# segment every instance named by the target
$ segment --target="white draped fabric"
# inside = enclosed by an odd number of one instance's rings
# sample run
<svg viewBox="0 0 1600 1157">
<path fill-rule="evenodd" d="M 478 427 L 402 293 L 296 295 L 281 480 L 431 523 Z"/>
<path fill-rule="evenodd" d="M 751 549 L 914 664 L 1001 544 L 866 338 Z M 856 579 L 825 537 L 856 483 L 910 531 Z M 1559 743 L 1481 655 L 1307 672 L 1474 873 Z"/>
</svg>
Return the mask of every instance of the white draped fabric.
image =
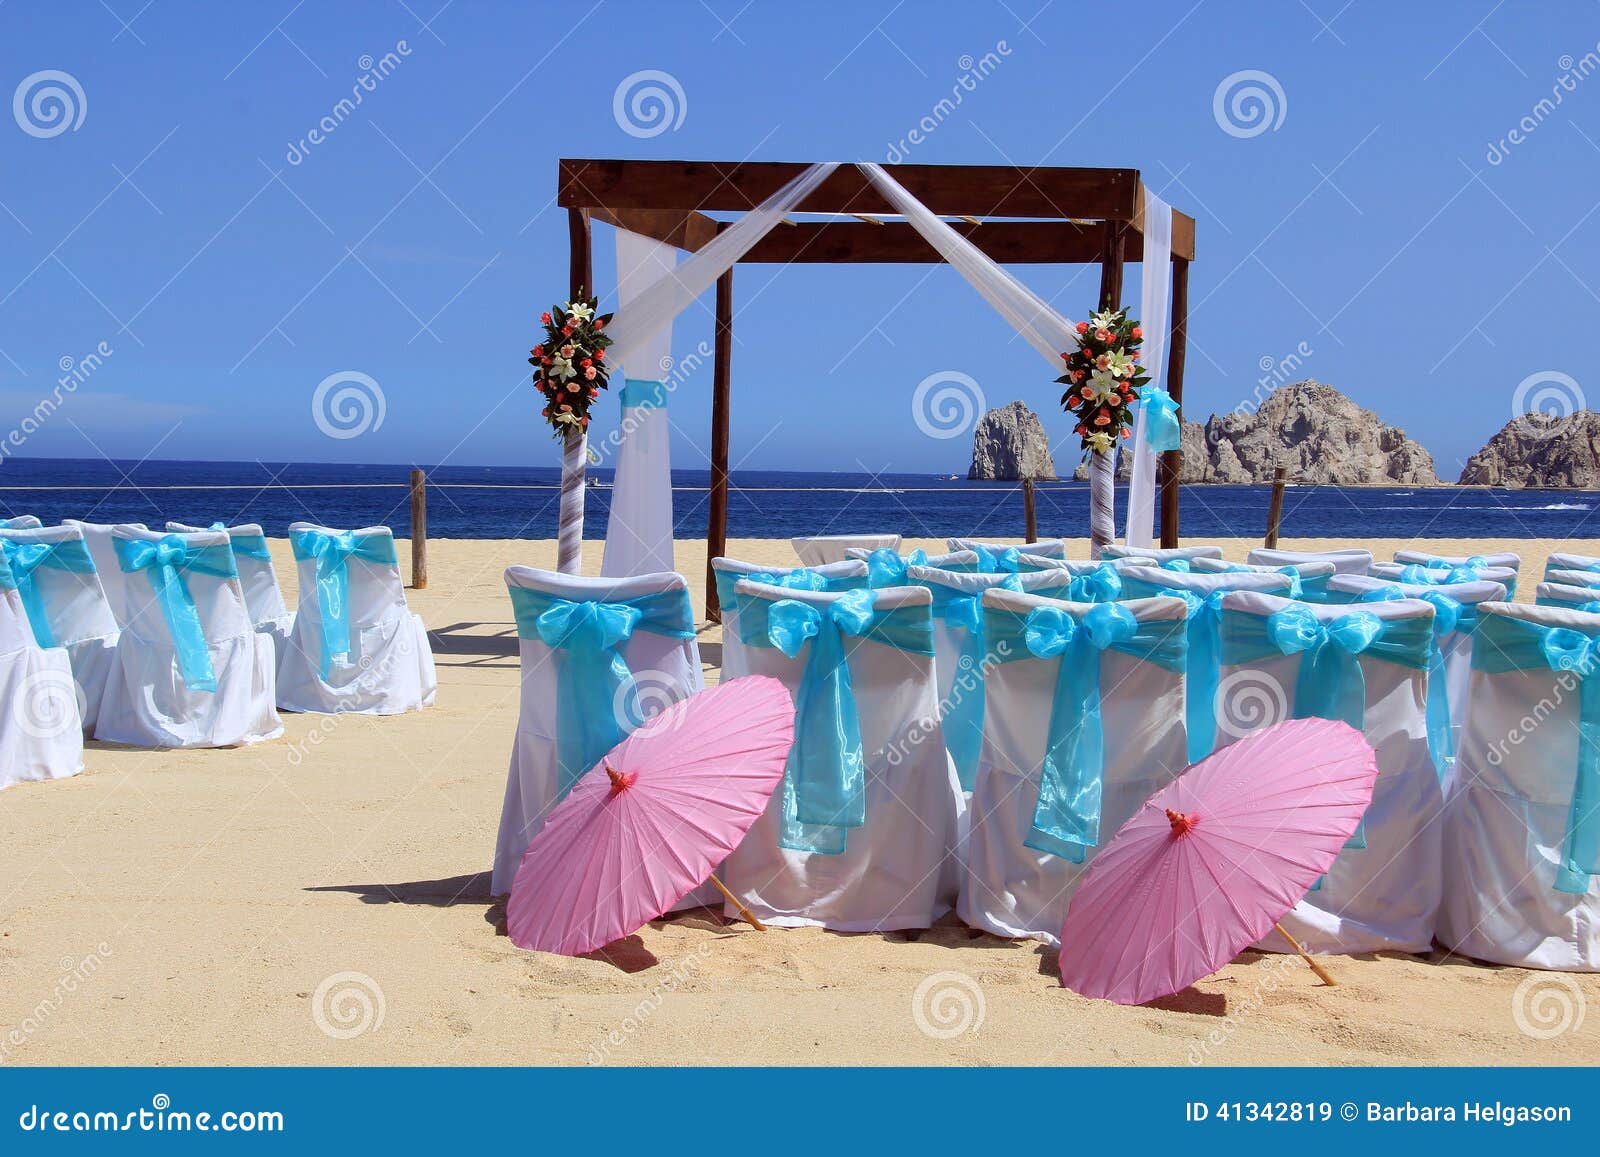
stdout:
<svg viewBox="0 0 1600 1157">
<path fill-rule="evenodd" d="M 740 634 L 737 600 L 734 596 L 736 582 L 747 576 L 761 574 L 781 580 L 797 571 L 808 570 L 822 577 L 832 590 L 842 590 L 857 586 L 864 588 L 868 585 L 868 567 L 863 559 L 850 559 L 841 562 L 786 568 L 769 566 L 723 557 L 711 559 L 711 566 L 716 577 L 722 620 L 722 647 L 721 680 L 726 681 L 749 674 L 744 657 L 745 650 Z"/>
<path fill-rule="evenodd" d="M 845 561 L 849 556 L 848 552 L 853 549 L 870 550 L 884 548 L 898 551 L 903 540 L 899 534 L 857 534 L 827 536 L 795 537 L 791 539 L 791 545 L 803 566 L 813 567 Z"/>
<path fill-rule="evenodd" d="M 83 535 L 96 567 L 106 599 L 118 627 L 126 626 L 127 615 L 125 590 L 128 576 L 121 571 L 113 545 L 113 524 L 99 524 L 64 518 L 61 525 L 76 527 Z M 126 524 L 143 530 L 143 524 Z"/>
<path fill-rule="evenodd" d="M 1247 564 L 1277 567 L 1313 562 L 1330 562 L 1334 564 L 1336 573 L 1342 575 L 1363 575 L 1368 573 L 1373 565 L 1373 557 L 1370 551 L 1358 548 L 1347 548 L 1318 552 L 1307 552 L 1262 548 L 1254 548 L 1247 553 Z M 1391 577 L 1398 577 L 1398 567 L 1395 572 Z"/>
<path fill-rule="evenodd" d="M 22 782 L 69 777 L 82 770 L 83 734 L 74 681 L 66 651 L 61 648 L 39 648 L 17 590 L 0 586 L 0 790 Z"/>
<path fill-rule="evenodd" d="M 1146 189 L 1145 200 L 1141 281 L 1141 304 L 1138 319 L 1143 332 L 1142 363 L 1151 380 L 1145 389 L 1162 387 L 1168 344 L 1170 302 L 1172 207 Z M 1158 452 L 1151 448 L 1146 428 L 1146 406 L 1142 404 L 1134 420 L 1133 457 L 1130 474 L 1125 542 L 1128 547 L 1148 547 L 1153 543 L 1155 480 Z"/>
<path fill-rule="evenodd" d="M 667 379 L 671 364 L 672 325 L 670 320 L 640 341 L 629 361 L 612 367 L 613 372 L 625 375 L 621 394 L 621 417 L 613 453 L 615 468 L 602 570 L 607 578 L 674 571 L 672 493 Z M 671 245 L 622 229 L 617 230 L 618 312 L 625 315 L 647 288 L 674 273 L 677 250 Z"/>
</svg>

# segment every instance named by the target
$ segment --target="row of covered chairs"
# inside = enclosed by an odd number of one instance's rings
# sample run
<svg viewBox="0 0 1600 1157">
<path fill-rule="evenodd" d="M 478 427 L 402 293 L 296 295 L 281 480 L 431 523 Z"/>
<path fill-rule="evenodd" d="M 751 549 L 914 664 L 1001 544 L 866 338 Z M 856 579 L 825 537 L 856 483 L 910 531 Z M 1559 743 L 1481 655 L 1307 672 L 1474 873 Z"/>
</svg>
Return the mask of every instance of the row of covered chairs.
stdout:
<svg viewBox="0 0 1600 1157">
<path fill-rule="evenodd" d="M 83 736 L 144 747 L 228 746 L 273 738 L 283 731 L 277 710 L 392 714 L 431 703 L 436 682 L 425 630 L 406 605 L 390 530 L 381 526 L 348 533 L 304 522 L 288 528 L 300 574 L 300 612 L 292 615 L 283 602 L 262 530 L 256 524 L 202 528 L 174 522 L 158 532 L 137 524 L 96 524 L 69 520 L 54 528 L 25 516 L 0 524 L 0 619 L 6 619 L 0 663 L 18 675 L 10 697 L 0 702 L 0 748 L 9 743 L 34 753 L 0 767 L 0 787 L 25 779 L 57 778 L 80 770 Z M 41 669 L 57 673 L 28 681 L 27 674 Z"/>
<path fill-rule="evenodd" d="M 1473 957 L 1546 968 L 1600 969 L 1600 838 L 1587 818 L 1600 767 L 1577 742 L 1590 710 L 1575 690 L 1534 742 L 1509 725 L 1586 668 L 1600 613 L 1507 604 L 1507 583 L 1483 575 L 1514 569 L 1514 559 L 1398 559 L 1406 575 L 1380 576 L 1366 551 L 1321 556 L 1253 551 L 1249 564 L 1227 564 L 1216 547 L 1111 552 L 1097 563 L 1062 559 L 1056 543 L 1024 547 L 952 539 L 947 554 L 900 556 L 894 547 L 848 543 L 843 560 L 785 569 L 720 559 L 713 562 L 723 614 L 722 675 L 771 674 L 796 692 L 802 734 L 858 736 L 865 781 L 840 783 L 813 754 L 788 776 L 813 778 L 804 798 L 833 800 L 836 813 L 800 815 L 795 790 L 777 791 L 765 817 L 719 871 L 724 881 L 764 921 L 864 931 L 924 927 L 953 907 L 971 927 L 1054 941 L 1074 890 L 1098 848 L 1149 795 L 1210 750 L 1282 718 L 1324 714 L 1358 726 L 1376 749 L 1381 773 L 1358 837 L 1283 924 L 1305 946 L 1322 952 L 1426 951 L 1436 940 Z M 507 891 L 523 850 L 550 808 L 603 751 L 574 748 L 570 695 L 556 652 L 518 609 L 524 668 L 523 706 L 496 856 L 494 890 Z M 674 630 L 644 626 L 614 643 L 615 655 L 663 700 L 693 693 L 700 678 L 685 581 L 671 574 L 631 580 L 633 587 L 514 568 L 506 574 L 514 599 L 540 606 L 646 597 L 672 603 Z M 814 625 L 803 638 L 784 628 L 799 614 Z M 835 689 L 844 695 L 801 694 L 824 679 Z"/>
</svg>

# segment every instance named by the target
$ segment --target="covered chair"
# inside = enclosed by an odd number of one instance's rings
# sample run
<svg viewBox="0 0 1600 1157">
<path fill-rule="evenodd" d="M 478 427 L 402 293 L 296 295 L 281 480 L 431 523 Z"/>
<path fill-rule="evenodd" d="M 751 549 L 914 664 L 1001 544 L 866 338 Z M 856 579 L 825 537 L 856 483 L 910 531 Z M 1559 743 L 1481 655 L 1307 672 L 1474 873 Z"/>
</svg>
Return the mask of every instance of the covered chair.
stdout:
<svg viewBox="0 0 1600 1157">
<path fill-rule="evenodd" d="M 1508 567 L 1484 566 L 1464 566 L 1447 569 L 1434 568 L 1414 563 L 1388 563 L 1376 562 L 1370 567 L 1368 573 L 1372 577 L 1415 585 L 1433 586 L 1487 581 L 1498 583 L 1505 587 L 1507 600 L 1514 597 L 1518 572 Z"/>
<path fill-rule="evenodd" d="M 1256 548 L 1249 551 L 1246 557 L 1247 564 L 1277 567 L 1315 562 L 1333 562 L 1337 574 L 1366 574 L 1373 563 L 1373 556 L 1370 551 L 1359 548 L 1348 548 L 1320 551 L 1299 551 L 1263 548 Z"/>
<path fill-rule="evenodd" d="M 61 648 L 40 648 L 7 564 L 0 554 L 0 790 L 23 782 L 70 777 L 82 770 L 83 731 L 77 692 L 66 651 Z"/>
<path fill-rule="evenodd" d="M 1005 937 L 1028 937 L 1057 944 L 1069 902 L 1102 846 L 1148 797 L 1185 769 L 1185 604 L 1176 597 L 1096 604 L 1066 603 L 994 587 L 982 596 L 991 645 L 1005 655 L 988 673 L 983 747 L 971 807 L 971 825 L 958 913 L 966 924 Z"/>
<path fill-rule="evenodd" d="M 1440 781 L 1431 756 L 1425 715 L 1435 609 L 1428 601 L 1404 599 L 1359 605 L 1311 605 L 1257 592 L 1235 592 L 1224 595 L 1221 626 L 1222 692 L 1238 702 L 1252 702 L 1260 727 L 1288 718 L 1335 718 L 1360 729 L 1376 751 L 1379 774 L 1361 827 L 1324 877 L 1282 920 L 1283 926 L 1310 952 L 1429 951 L 1440 893 Z M 1274 933 L 1262 942 L 1268 950 L 1285 951 L 1290 947 Z"/>
<path fill-rule="evenodd" d="M 1600 557 L 1588 556 L 1562 552 L 1553 552 L 1546 558 L 1546 579 L 1550 578 L 1552 572 L 1565 571 L 1600 572 Z"/>
<path fill-rule="evenodd" d="M 281 735 L 283 727 L 275 709 L 271 642 L 252 630 L 227 533 L 160 534 L 130 525 L 115 527 L 113 543 L 126 584 L 128 621 L 123 629 L 94 734 L 97 739 L 154 747 L 209 747 L 247 744 Z"/>
<path fill-rule="evenodd" d="M 78 691 L 78 703 L 84 729 L 93 734 L 111 668 L 115 665 L 119 631 L 107 601 L 94 562 L 79 528 L 66 526 L 31 529 L 0 529 L 0 545 L 37 641 L 42 648 L 63 647 L 67 652 Z"/>
<path fill-rule="evenodd" d="M 1553 607 L 1492 604 L 1482 607 L 1473 657 L 1472 705 L 1460 747 L 1456 789 L 1443 825 L 1443 898 L 1438 917 L 1438 938 L 1447 948 L 1466 956 L 1517 967 L 1600 972 L 1600 751 L 1593 738 L 1600 729 L 1599 663 L 1600 615 Z"/>
<path fill-rule="evenodd" d="M 298 567 L 299 605 L 288 645 L 278 666 L 278 705 L 288 711 L 393 715 L 433 705 L 437 683 L 433 657 L 423 621 L 408 608 L 391 530 L 383 525 L 342 532 L 302 521 L 290 525 L 289 536 Z"/>
<path fill-rule="evenodd" d="M 1536 586 L 1536 605 L 1560 607 L 1592 613 L 1600 612 L 1600 586 L 1582 586 L 1553 582 L 1543 582 Z"/>
<path fill-rule="evenodd" d="M 722 880 L 764 923 L 863 932 L 927 927 L 950 908 L 944 868 L 956 854 L 956 806 L 959 790 L 938 723 L 931 598 L 927 589 L 904 587 L 834 593 L 792 590 L 742 581 L 737 585 L 740 629 L 751 674 L 775 676 L 796 696 L 796 736 L 783 782 L 765 811 L 722 867 Z"/>
<path fill-rule="evenodd" d="M 1326 561 L 1272 566 L 1256 564 L 1238 564 L 1215 558 L 1198 558 L 1190 561 L 1192 572 L 1204 574 L 1239 573 L 1275 573 L 1287 575 L 1291 580 L 1291 597 L 1310 602 L 1326 602 L 1328 582 L 1336 573 L 1335 564 Z"/>
<path fill-rule="evenodd" d="M 1463 567 L 1485 567 L 1506 568 L 1516 571 L 1520 570 L 1521 556 L 1514 552 L 1501 552 L 1467 556 L 1448 556 L 1422 550 L 1405 549 L 1395 551 L 1393 561 L 1402 564 L 1420 564 L 1430 568 L 1448 570 Z"/>
<path fill-rule="evenodd" d="M 215 522 L 208 529 L 227 531 L 233 549 L 248 612 L 256 630 L 269 636 L 273 643 L 277 662 L 281 662 L 292 629 L 294 616 L 286 607 L 263 531 L 259 524 L 249 523 L 227 526 Z M 168 521 L 168 531 L 192 533 L 206 528 Z"/>
<path fill-rule="evenodd" d="M 520 705 L 494 859 L 491 894 L 508 894 L 527 846 L 542 828 L 547 814 L 582 776 L 648 716 L 704 687 L 687 582 L 680 574 L 664 573 L 624 578 L 588 578 L 513 565 L 504 572 L 518 634 L 521 665 Z M 709 897 L 691 895 L 683 907 L 709 902 Z"/>
<path fill-rule="evenodd" d="M 1600 571 L 1580 569 L 1546 569 L 1545 583 L 1591 589 L 1600 589 Z"/>
<path fill-rule="evenodd" d="M 1425 585 L 1401 583 L 1369 576 L 1337 576 L 1329 585 L 1327 602 L 1341 604 L 1377 602 L 1400 598 L 1419 598 L 1435 606 L 1434 633 L 1436 646 L 1429 672 L 1427 716 L 1430 745 L 1446 796 L 1450 793 L 1463 725 L 1469 708 L 1473 649 L 1481 604 L 1504 601 L 1507 596 L 1504 586 L 1497 582 L 1481 581 L 1455 584 Z"/>
<path fill-rule="evenodd" d="M 929 566 L 951 571 L 971 573 L 979 570 L 979 555 L 973 551 L 957 551 L 931 556 L 919 548 L 908 555 L 901 555 L 891 548 L 869 549 L 851 546 L 846 553 L 848 558 L 868 564 L 868 586 L 875 588 L 905 585 L 907 567 L 914 565 Z"/>
<path fill-rule="evenodd" d="M 885 547 L 898 552 L 903 538 L 898 534 L 857 534 L 851 535 L 796 537 L 791 539 L 792 546 L 804 566 L 816 566 L 845 561 L 850 547 L 871 550 Z"/>
<path fill-rule="evenodd" d="M 722 618 L 722 679 L 731 679 L 746 674 L 743 645 L 739 636 L 736 585 L 741 579 L 750 578 L 757 582 L 789 588 L 834 592 L 866 588 L 869 584 L 869 567 L 865 561 L 854 559 L 812 567 L 776 568 L 719 556 L 711 560 Z"/>
<path fill-rule="evenodd" d="M 1203 544 L 1186 547 L 1169 548 L 1135 547 L 1110 542 L 1102 548 L 1102 558 L 1109 560 L 1134 558 L 1154 560 L 1157 565 L 1178 561 L 1185 561 L 1197 558 L 1223 558 L 1223 551 L 1220 546 Z"/>
<path fill-rule="evenodd" d="M 1061 558 L 1065 556 L 1065 542 L 1061 540 L 1038 540 L 1021 544 L 1009 544 L 961 538 L 948 538 L 947 543 L 950 552 L 969 551 L 999 555 L 1009 551 L 1044 558 Z"/>
<path fill-rule="evenodd" d="M 126 626 L 127 614 L 125 588 L 129 578 L 121 569 L 113 542 L 116 524 L 101 524 L 72 519 L 63 519 L 61 525 L 76 527 L 82 534 L 96 567 L 107 603 L 119 628 Z M 124 524 L 140 531 L 146 529 L 142 523 Z"/>
<path fill-rule="evenodd" d="M 19 515 L 0 520 L 0 529 L 38 529 L 43 525 L 38 517 L 31 515 Z"/>
</svg>

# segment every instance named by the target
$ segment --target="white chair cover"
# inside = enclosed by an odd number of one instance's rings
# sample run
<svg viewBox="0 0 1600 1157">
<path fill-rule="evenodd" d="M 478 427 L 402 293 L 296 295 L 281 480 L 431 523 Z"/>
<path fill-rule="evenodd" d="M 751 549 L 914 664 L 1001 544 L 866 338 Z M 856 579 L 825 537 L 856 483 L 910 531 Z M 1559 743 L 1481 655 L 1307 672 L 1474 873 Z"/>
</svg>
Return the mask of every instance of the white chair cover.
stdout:
<svg viewBox="0 0 1600 1157">
<path fill-rule="evenodd" d="M 1457 784 L 1446 815 L 1442 854 L 1444 887 L 1437 936 L 1446 947 L 1465 956 L 1519 967 L 1600 972 L 1600 884 L 1591 879 L 1586 895 L 1555 890 L 1563 855 L 1581 742 L 1579 720 L 1581 694 L 1574 674 L 1546 669 L 1472 672 L 1472 706 L 1459 753 Z M 1500 603 L 1482 606 L 1480 614 L 1593 634 L 1600 629 L 1600 616 L 1559 608 Z"/>
<path fill-rule="evenodd" d="M 1038 540 L 1026 543 L 1006 543 L 960 538 L 947 538 L 947 545 L 951 552 L 986 550 L 997 554 L 1013 547 L 1023 554 L 1041 558 L 1064 558 L 1066 543 L 1061 540 Z"/>
<path fill-rule="evenodd" d="M 1538 605 L 1551 605 L 1592 611 L 1595 607 L 1600 606 L 1600 580 L 1596 586 L 1582 586 L 1556 582 L 1547 582 L 1536 584 L 1536 601 Z"/>
<path fill-rule="evenodd" d="M 811 567 L 770 567 L 725 557 L 713 558 L 711 564 L 716 579 L 721 610 L 722 635 L 721 680 L 729 680 L 749 673 L 745 664 L 743 643 L 739 634 L 738 611 L 735 587 L 740 578 L 754 574 L 763 574 L 782 579 L 801 571 L 810 571 L 823 577 L 831 591 L 867 586 L 868 569 L 864 561 L 853 559 Z"/>
<path fill-rule="evenodd" d="M 1555 571 L 1591 571 L 1600 574 L 1600 557 L 1589 556 L 1560 552 L 1552 552 L 1546 559 L 1546 576 Z"/>
<path fill-rule="evenodd" d="M 1004 937 L 1029 937 L 1056 945 L 1072 895 L 1092 864 L 1098 849 L 1091 849 L 1080 865 L 1026 846 L 1034 817 L 1060 659 L 1023 658 L 995 665 L 987 675 L 983 751 L 970 807 L 971 825 L 958 913 L 966 924 Z M 1153 792 L 1164 786 L 1186 767 L 1184 675 L 1151 662 L 1109 649 L 1101 654 L 1102 722 L 1105 746 L 1100 834 L 1102 846 Z M 998 609 L 1024 614 L 1036 606 L 1056 606 L 1080 619 L 1090 604 L 1060 602 L 994 588 L 983 596 L 986 615 Z M 1186 605 L 1175 597 L 1124 602 L 1140 622 L 1183 621 Z"/>
<path fill-rule="evenodd" d="M 1476 577 L 1473 581 L 1486 581 L 1498 583 L 1509 590 L 1514 589 L 1517 573 L 1513 568 L 1487 566 L 1473 569 Z M 1395 582 L 1404 582 L 1409 568 L 1419 565 L 1390 562 L 1374 562 L 1367 572 L 1369 576 Z M 1451 573 L 1449 570 L 1424 568 L 1430 578 L 1437 577 L 1437 585 L 1446 583 Z"/>
<path fill-rule="evenodd" d="M 409 610 L 398 563 L 372 562 L 353 554 L 347 560 L 350 652 L 347 661 L 332 663 L 326 676 L 322 673 L 322 613 L 316 560 L 308 557 L 297 560 L 299 603 L 288 645 L 277 667 L 278 707 L 297 712 L 396 714 L 432 706 L 438 681 L 427 633 L 420 617 Z M 346 532 L 297 521 L 289 526 L 290 536 L 306 533 L 338 536 Z M 393 537 L 388 527 L 378 526 L 352 531 L 358 537 Z"/>
<path fill-rule="evenodd" d="M 83 727 L 78 705 L 78 695 L 66 651 L 62 648 L 40 649 L 17 591 L 10 585 L 9 576 L 0 571 L 0 790 L 22 782 L 70 777 L 82 771 Z"/>
<path fill-rule="evenodd" d="M 938 723 L 934 657 L 912 653 L 867 638 L 844 636 L 866 765 L 866 823 L 849 829 L 845 851 L 835 855 L 779 847 L 782 788 L 722 868 L 723 882 L 764 922 L 781 926 L 818 925 L 840 931 L 881 931 L 928 927 L 950 908 L 941 891 L 945 862 L 955 856 L 957 785 Z M 745 651 L 751 673 L 776 677 L 793 692 L 798 689 L 812 645 L 808 642 L 793 660 L 774 647 L 750 647 Z M 771 602 L 793 599 L 822 608 L 843 596 L 758 585 L 746 580 L 738 584 L 739 596 Z M 927 608 L 931 598 L 927 589 L 900 587 L 876 591 L 876 609 Z"/>
<path fill-rule="evenodd" d="M 1373 563 L 1371 551 L 1355 548 L 1308 552 L 1261 548 L 1254 548 L 1247 553 L 1246 562 L 1250 564 L 1275 567 L 1316 562 L 1333 562 L 1337 574 L 1366 574 Z"/>
<path fill-rule="evenodd" d="M 1197 558 L 1221 558 L 1224 552 L 1220 546 L 1203 544 L 1188 547 L 1170 548 L 1135 547 L 1110 542 L 1102 550 L 1103 557 L 1108 560 L 1128 558 L 1150 559 L 1158 563 L 1179 560 L 1191 560 Z"/>
<path fill-rule="evenodd" d="M 124 593 L 128 577 L 121 570 L 112 543 L 115 524 L 99 524 L 64 518 L 61 525 L 75 527 L 81 531 L 94 561 L 101 581 L 102 589 L 118 628 L 126 627 L 126 597 Z M 127 524 L 139 530 L 146 529 L 142 523 Z"/>
<path fill-rule="evenodd" d="M 1402 564 L 1430 564 L 1436 568 L 1447 569 L 1472 565 L 1475 559 L 1481 559 L 1481 566 L 1509 568 L 1514 571 L 1520 570 L 1521 556 L 1514 552 L 1487 553 L 1475 556 L 1460 556 L 1440 555 L 1421 550 L 1405 549 L 1395 551 L 1393 561 Z"/>
<path fill-rule="evenodd" d="M 77 687 L 79 709 L 84 730 L 92 734 L 97 721 L 109 674 L 115 663 L 119 632 L 96 571 L 70 571 L 42 564 L 31 570 L 31 580 L 37 595 L 36 609 L 44 615 L 46 635 L 40 639 L 41 645 L 65 647 Z M 0 540 L 12 541 L 20 546 L 84 543 L 81 529 L 65 524 L 59 527 L 28 529 L 0 529 Z"/>
<path fill-rule="evenodd" d="M 9 529 L 39 529 L 43 524 L 37 516 L 29 515 L 18 515 L 10 518 L 0 519 L 0 528 Z"/>
<path fill-rule="evenodd" d="M 520 705 L 494 859 L 490 894 L 508 894 L 525 850 L 560 797 L 560 774 L 557 745 L 561 719 L 576 712 L 624 710 L 619 704 L 577 704 L 563 701 L 557 676 L 559 666 L 555 652 L 539 638 L 519 635 L 521 674 Z M 673 638 L 637 629 L 618 649 L 635 680 L 640 710 L 649 715 L 704 688 L 703 673 L 695 638 Z M 687 592 L 687 580 L 679 574 L 665 573 L 616 579 L 574 576 L 514 565 L 504 575 L 508 589 L 523 588 L 571 602 L 603 602 L 636 599 L 665 592 Z M 705 906 L 721 898 L 708 884 L 685 898 L 678 908 Z"/>
<path fill-rule="evenodd" d="M 1238 564 L 1220 558 L 1197 558 L 1190 560 L 1193 572 L 1210 574 L 1255 572 L 1260 573 L 1283 573 L 1281 566 L 1250 563 Z M 1312 561 L 1293 565 L 1301 578 L 1310 581 L 1330 579 L 1337 574 L 1335 564 L 1329 561 Z"/>
<path fill-rule="evenodd" d="M 803 565 L 811 567 L 844 561 L 848 558 L 847 551 L 851 548 L 870 550 L 886 547 L 898 551 L 903 540 L 899 534 L 861 534 L 832 536 L 796 537 L 791 539 L 792 546 Z"/>
<path fill-rule="evenodd" d="M 179 643 L 172 633 L 149 571 L 124 572 L 127 622 L 122 631 L 94 734 L 97 739 L 149 747 L 208 747 L 247 744 L 281 735 L 283 729 L 275 708 L 272 643 L 252 630 L 239 579 L 190 571 L 183 574 L 184 584 L 193 602 L 216 683 L 215 691 L 188 685 L 181 667 Z M 116 541 L 156 543 L 175 536 L 191 548 L 228 547 L 228 535 L 220 531 L 170 536 L 131 525 L 117 525 L 113 532 Z"/>
<path fill-rule="evenodd" d="M 1440 830 L 1441 788 L 1429 749 L 1425 711 L 1428 672 L 1365 654 L 1358 659 L 1366 683 L 1364 734 L 1376 751 L 1379 774 L 1363 823 L 1367 847 L 1343 850 L 1316 891 L 1311 891 L 1281 920 L 1284 927 L 1310 952 L 1358 953 L 1387 950 L 1420 953 L 1429 951 L 1440 892 Z M 1259 720 L 1262 727 L 1294 715 L 1296 680 L 1303 655 L 1276 655 L 1248 663 L 1222 666 L 1222 694 L 1273 702 Z M 1310 605 L 1255 592 L 1237 592 L 1224 596 L 1224 612 L 1265 617 L 1288 607 L 1300 607 L 1325 624 L 1355 610 L 1349 605 Z M 1417 617 L 1432 619 L 1434 607 L 1419 600 L 1405 599 L 1362 605 L 1359 609 L 1386 621 Z M 1219 727 L 1219 747 L 1252 729 Z M 1269 951 L 1287 951 L 1289 946 L 1273 932 L 1261 944 Z"/>
<path fill-rule="evenodd" d="M 1545 579 L 1547 583 L 1583 588 L 1600 588 L 1600 571 L 1593 571 L 1585 569 L 1547 569 Z"/>
<path fill-rule="evenodd" d="M 275 667 L 280 663 L 293 627 L 294 615 L 286 607 L 271 559 L 259 557 L 257 543 L 265 544 L 264 534 L 260 524 L 248 523 L 225 527 L 235 550 L 235 559 L 249 615 L 256 630 L 270 637 L 274 645 Z M 187 533 L 199 532 L 207 528 L 170 521 L 165 525 L 168 531 Z"/>
</svg>

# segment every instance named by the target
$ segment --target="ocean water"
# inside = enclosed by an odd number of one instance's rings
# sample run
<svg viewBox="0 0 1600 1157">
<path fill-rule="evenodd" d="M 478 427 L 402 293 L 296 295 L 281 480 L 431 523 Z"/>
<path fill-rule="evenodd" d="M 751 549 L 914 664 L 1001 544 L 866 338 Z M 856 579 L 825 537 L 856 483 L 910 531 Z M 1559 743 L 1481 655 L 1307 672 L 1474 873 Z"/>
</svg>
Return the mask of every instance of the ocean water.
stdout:
<svg viewBox="0 0 1600 1157">
<path fill-rule="evenodd" d="M 69 516 L 99 522 L 260 522 L 269 535 L 282 535 L 291 521 L 303 519 L 337 527 L 387 524 L 400 536 L 409 534 L 408 466 L 13 458 L 0 462 L 0 514 L 35 514 L 48 524 Z M 735 471 L 729 507 L 730 537 L 779 537 L 823 533 L 899 532 L 909 537 L 1022 536 L 1023 504 L 1017 484 L 972 482 L 937 475 Z M 1600 537 L 1600 496 L 1590 492 L 1443 488 L 1355 488 L 1296 485 L 1286 493 L 1282 529 L 1284 537 L 1470 537 L 1558 539 Z M 557 468 L 444 466 L 429 468 L 428 530 L 431 537 L 552 538 L 557 534 Z M 1264 532 L 1269 490 L 1266 486 L 1184 486 L 1181 495 L 1181 532 L 1186 541 L 1226 536 L 1257 537 Z M 1083 482 L 1037 484 L 1040 536 L 1082 537 L 1088 532 L 1088 491 Z M 706 533 L 709 472 L 687 470 L 673 472 L 676 533 L 685 538 Z M 609 506 L 611 471 L 592 470 L 586 537 L 603 538 Z M 1118 510 L 1125 510 L 1126 490 L 1118 488 Z"/>
</svg>

